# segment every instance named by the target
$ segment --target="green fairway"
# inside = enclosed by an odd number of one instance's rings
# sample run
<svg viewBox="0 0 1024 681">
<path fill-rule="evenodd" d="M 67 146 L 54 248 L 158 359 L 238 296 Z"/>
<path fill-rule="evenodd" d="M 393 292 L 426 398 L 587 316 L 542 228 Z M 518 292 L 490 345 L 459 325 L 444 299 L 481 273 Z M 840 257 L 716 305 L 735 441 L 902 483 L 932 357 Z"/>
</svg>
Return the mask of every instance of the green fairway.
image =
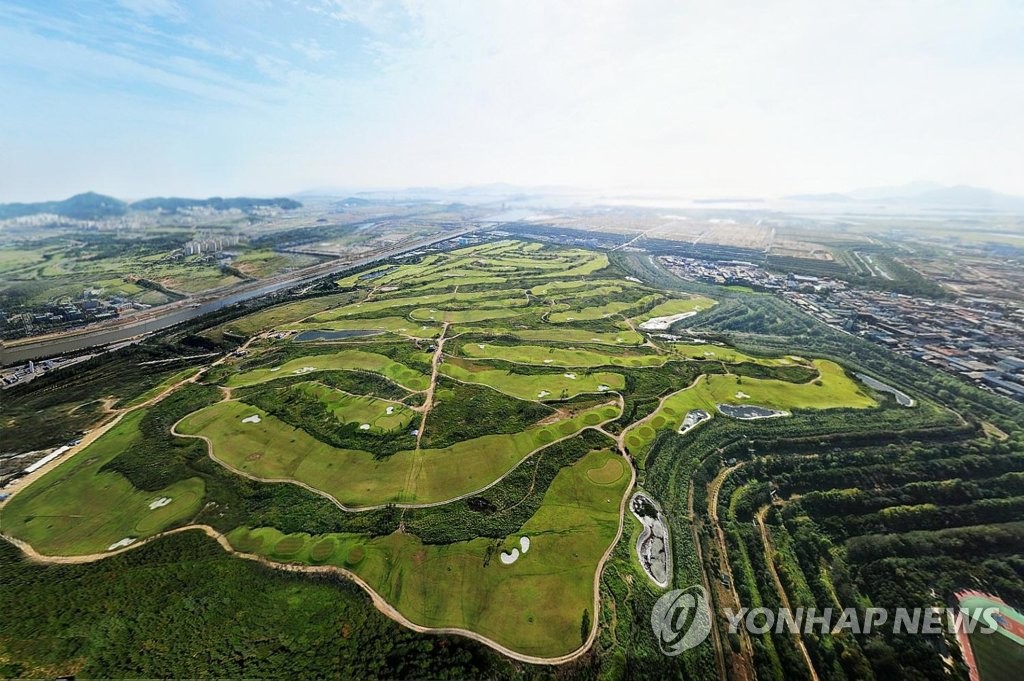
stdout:
<svg viewBox="0 0 1024 681">
<path fill-rule="evenodd" d="M 633 302 L 626 302 L 614 301 L 604 305 L 553 313 L 548 316 L 547 320 L 552 323 L 562 323 L 603 319 L 611 317 L 652 304 L 664 296 L 656 294 L 645 297 Z"/>
<path fill-rule="evenodd" d="M 99 470 L 125 449 L 134 445 L 141 436 L 137 426 L 146 413 L 142 409 L 131 413 L 104 435 L 45 475 L 28 489 L 15 496 L 0 512 L 0 523 L 4 532 L 28 542 L 41 553 L 56 555 L 76 555 L 102 552 L 122 541 L 143 539 L 189 518 L 198 511 L 204 492 L 203 482 L 197 478 L 182 480 L 155 492 L 137 490 L 121 474 Z"/>
<path fill-rule="evenodd" d="M 531 345 L 507 346 L 483 343 L 468 343 L 461 348 L 464 355 L 471 358 L 488 359 L 501 359 L 506 361 L 527 364 L 572 367 L 593 367 L 609 365 L 628 367 L 642 367 L 661 366 L 672 357 L 665 355 L 612 355 L 590 350 L 566 349 L 553 346 L 539 346 Z"/>
<path fill-rule="evenodd" d="M 421 308 L 410 312 L 410 319 L 426 322 L 471 323 L 478 322 L 490 319 L 497 319 L 520 316 L 528 312 L 531 308 L 491 309 L 475 309 L 456 311 L 448 311 L 435 309 Z"/>
<path fill-rule="evenodd" d="M 422 390 L 427 388 L 430 380 L 418 371 L 409 368 L 382 355 L 358 350 L 343 350 L 336 353 L 296 358 L 276 367 L 257 369 L 240 374 L 232 375 L 226 383 L 231 387 L 247 386 L 288 376 L 300 375 L 321 370 L 359 370 L 377 373 L 411 390 Z"/>
<path fill-rule="evenodd" d="M 489 368 L 482 364 L 460 363 L 454 359 L 449 359 L 439 367 L 442 374 L 464 382 L 486 385 L 513 397 L 529 400 L 550 400 L 567 399 L 580 394 L 604 392 L 608 390 L 619 390 L 625 387 L 625 380 L 621 374 L 606 372 L 597 372 L 589 373 L 568 371 L 561 373 L 527 374 L 511 373 L 505 370 Z"/>
<path fill-rule="evenodd" d="M 778 358 L 765 358 L 752 356 L 730 347 L 722 345 L 677 343 L 672 343 L 668 347 L 677 354 L 687 358 L 732 363 L 751 362 L 768 366 L 789 366 L 807 363 L 805 359 L 793 356 Z"/>
<path fill-rule="evenodd" d="M 813 365 L 819 371 L 820 377 L 806 383 L 798 384 L 772 379 L 759 379 L 729 375 L 702 375 L 693 386 L 683 389 L 667 398 L 649 421 L 631 429 L 625 442 L 632 453 L 644 450 L 652 442 L 659 429 L 678 429 L 687 413 L 695 409 L 703 409 L 716 418 L 718 404 L 742 405 L 747 404 L 781 410 L 802 409 L 825 409 L 842 407 L 859 408 L 877 407 L 877 403 L 859 383 L 850 379 L 839 365 L 827 360 L 814 360 Z"/>
<path fill-rule="evenodd" d="M 357 318 L 318 322 L 299 322 L 287 324 L 277 328 L 281 330 L 319 330 L 336 331 L 354 330 L 383 331 L 416 338 L 435 338 L 440 335 L 440 328 L 435 325 L 428 325 L 400 317 L 383 317 L 379 318 L 363 319 Z"/>
<path fill-rule="evenodd" d="M 599 561 L 617 533 L 620 503 L 630 478 L 626 474 L 604 483 L 599 480 L 610 470 L 626 468 L 618 456 L 605 450 L 591 452 L 571 466 L 559 472 L 545 494 L 540 508 L 517 533 L 502 540 L 479 539 L 447 545 L 425 545 L 410 534 L 394 534 L 369 540 L 357 535 L 326 535 L 333 543 L 320 550 L 324 536 L 284 535 L 272 528 L 240 529 L 228 536 L 239 549 L 291 560 L 333 564 L 354 571 L 413 623 L 431 627 L 456 627 L 474 631 L 518 652 L 539 656 L 555 656 L 570 653 L 582 644 L 581 630 L 584 610 L 593 613 L 594 577 Z M 498 554 L 520 547 L 520 536 L 529 538 L 529 550 L 510 565 L 503 564 Z"/>
<path fill-rule="evenodd" d="M 376 459 L 367 452 L 335 448 L 314 438 L 303 430 L 292 427 L 257 408 L 235 401 L 224 401 L 191 414 L 177 426 L 180 433 L 208 437 L 214 456 L 233 468 L 263 479 L 279 481 L 295 480 L 325 492 L 344 504 L 358 507 L 390 503 L 423 504 L 444 501 L 481 489 L 505 474 L 537 448 L 577 432 L 584 426 L 615 418 L 619 409 L 612 405 L 592 409 L 570 418 L 514 434 L 490 435 L 460 442 L 446 448 L 399 452 L 383 459 Z"/>
<path fill-rule="evenodd" d="M 354 395 L 316 382 L 296 383 L 295 388 L 317 398 L 343 423 L 354 423 L 371 432 L 389 432 L 405 428 L 416 418 L 417 414 L 401 403 L 366 396 Z"/>
<path fill-rule="evenodd" d="M 714 300 L 701 296 L 692 296 L 692 297 L 680 299 L 678 298 L 669 300 L 659 304 L 647 312 L 635 319 L 639 321 L 645 321 L 653 318 L 676 315 L 678 314 L 706 310 L 717 304 Z"/>
</svg>

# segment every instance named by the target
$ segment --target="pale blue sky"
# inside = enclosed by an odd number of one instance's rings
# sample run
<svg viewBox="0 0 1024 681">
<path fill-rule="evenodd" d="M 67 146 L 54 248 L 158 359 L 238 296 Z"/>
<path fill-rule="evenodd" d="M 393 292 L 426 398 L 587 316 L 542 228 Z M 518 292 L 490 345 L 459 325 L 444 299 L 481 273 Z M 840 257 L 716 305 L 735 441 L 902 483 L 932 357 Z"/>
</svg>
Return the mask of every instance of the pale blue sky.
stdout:
<svg viewBox="0 0 1024 681">
<path fill-rule="evenodd" d="M 0 3 L 0 201 L 54 198 L 89 189 L 131 198 L 157 194 L 281 194 L 322 186 L 362 187 L 441 186 L 497 182 L 670 192 L 679 195 L 766 195 L 929 180 L 980 185 L 1024 195 L 1024 1 L 942 2 L 724 2 L 413 0 L 392 3 L 360 0 L 145 0 Z"/>
</svg>

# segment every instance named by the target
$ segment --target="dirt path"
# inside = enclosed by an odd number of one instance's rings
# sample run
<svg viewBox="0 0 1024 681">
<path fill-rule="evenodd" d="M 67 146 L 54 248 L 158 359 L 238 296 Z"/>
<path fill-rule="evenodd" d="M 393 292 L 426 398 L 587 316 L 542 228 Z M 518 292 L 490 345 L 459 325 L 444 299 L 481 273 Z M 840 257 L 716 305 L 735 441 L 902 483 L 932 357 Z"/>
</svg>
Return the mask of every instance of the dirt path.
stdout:
<svg viewBox="0 0 1024 681">
<path fill-rule="evenodd" d="M 270 568 L 287 572 L 318 574 L 335 574 L 354 582 L 369 595 L 374 606 L 384 615 L 408 628 L 420 633 L 464 636 L 487 646 L 508 657 L 526 663 L 546 665 L 560 665 L 576 659 L 588 651 L 596 636 L 596 621 L 589 638 L 579 649 L 562 656 L 547 658 L 521 654 L 473 631 L 451 627 L 435 628 L 422 626 L 409 620 L 382 597 L 365 581 L 354 573 L 336 566 L 319 566 L 291 563 L 279 563 L 258 555 L 241 552 L 234 549 L 224 535 L 208 525 L 188 525 L 161 533 L 123 548 L 99 554 L 89 554 L 74 556 L 49 556 L 38 553 L 26 542 L 4 535 L 0 536 L 16 546 L 34 562 L 46 564 L 82 564 L 95 562 L 141 546 L 166 536 L 194 530 L 201 531 L 218 542 L 226 552 L 240 558 L 253 561 Z M 610 549 L 599 564 L 595 578 L 595 611 L 598 604 L 596 588 L 605 561 L 610 553 Z M 611 548 L 619 541 L 617 536 Z"/>
<path fill-rule="evenodd" d="M 691 479 L 688 489 L 687 505 L 688 521 L 699 567 L 704 592 L 710 596 L 712 589 L 705 567 L 702 544 L 694 510 L 694 485 Z M 728 679 L 724 648 L 718 626 L 714 622 L 711 628 L 712 642 L 714 650 L 720 679 Z"/>
<path fill-rule="evenodd" d="M 417 451 L 421 449 L 421 441 L 425 431 L 426 423 L 429 414 L 432 409 L 435 390 L 439 372 L 439 366 L 442 360 L 444 343 L 447 340 L 446 335 L 450 326 L 450 322 L 443 322 L 442 331 L 436 342 L 436 346 L 432 359 L 432 368 L 430 384 L 426 392 L 422 413 L 421 424 L 417 434 L 417 443 L 416 447 Z"/>
<path fill-rule="evenodd" d="M 715 585 L 718 602 L 722 608 L 730 608 L 737 613 L 742 604 L 735 586 L 735 582 L 728 559 L 728 552 L 724 532 L 718 516 L 718 497 L 722 484 L 728 475 L 743 465 L 741 462 L 727 468 L 721 469 L 717 476 L 708 484 L 708 517 L 713 526 L 719 557 L 719 572 L 728 577 L 729 583 L 728 589 L 718 581 Z M 738 631 L 740 642 L 740 653 L 731 655 L 732 679 L 757 679 L 753 661 L 753 648 L 749 636 L 741 627 Z"/>
<path fill-rule="evenodd" d="M 791 606 L 786 592 L 783 586 L 774 562 L 774 556 L 776 552 L 765 522 L 765 516 L 772 505 L 768 504 L 758 510 L 755 516 L 755 520 L 759 530 L 765 561 L 767 565 L 783 608 L 790 612 L 794 612 Z M 803 657 L 812 681 L 820 681 L 801 634 L 797 632 L 793 634 L 796 643 Z"/>
</svg>

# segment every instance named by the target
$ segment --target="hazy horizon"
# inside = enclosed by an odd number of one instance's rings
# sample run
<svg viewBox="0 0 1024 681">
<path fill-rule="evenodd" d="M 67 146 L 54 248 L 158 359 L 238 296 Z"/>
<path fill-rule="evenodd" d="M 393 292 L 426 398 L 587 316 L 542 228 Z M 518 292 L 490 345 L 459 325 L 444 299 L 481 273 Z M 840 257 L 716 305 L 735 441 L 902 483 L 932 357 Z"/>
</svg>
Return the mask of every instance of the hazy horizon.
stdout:
<svg viewBox="0 0 1024 681">
<path fill-rule="evenodd" d="M 829 2 L 790 2 L 770 4 L 588 3 L 309 2 L 125 0 L 116 3 L 0 2 L 0 85 L 7 95 L 0 125 L 0 202 L 63 198 L 90 189 L 126 198 L 160 195 L 284 195 L 322 187 L 381 188 L 499 184 L 575 187 L 605 193 L 642 192 L 681 196 L 764 196 L 833 191 L 926 180 L 1024 195 L 1024 135 L 1019 119 L 1024 107 L 1024 5 L 1014 2 L 943 3 L 903 2 L 868 7 Z"/>
</svg>

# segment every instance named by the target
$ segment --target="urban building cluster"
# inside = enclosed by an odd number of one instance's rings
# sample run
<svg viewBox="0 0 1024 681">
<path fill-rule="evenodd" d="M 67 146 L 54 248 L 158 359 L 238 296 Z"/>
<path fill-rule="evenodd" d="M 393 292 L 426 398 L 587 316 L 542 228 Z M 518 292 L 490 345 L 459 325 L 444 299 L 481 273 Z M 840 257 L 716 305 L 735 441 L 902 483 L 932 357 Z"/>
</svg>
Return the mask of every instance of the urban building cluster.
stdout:
<svg viewBox="0 0 1024 681">
<path fill-rule="evenodd" d="M 239 244 L 241 240 L 236 236 L 225 236 L 198 240 L 192 240 L 185 243 L 182 250 L 185 256 L 207 253 L 214 253 Z"/>
<path fill-rule="evenodd" d="M 791 301 L 813 317 L 839 330 L 866 338 L 903 354 L 959 376 L 993 392 L 1024 402 L 1024 310 L 997 298 L 969 296 L 950 301 L 849 287 L 845 282 L 832 279 L 770 273 L 752 263 L 734 261 L 719 262 L 664 256 L 661 261 L 674 273 L 684 279 L 723 285 L 738 285 L 779 294 Z"/>
<path fill-rule="evenodd" d="M 65 298 L 35 307 L 29 311 L 20 312 L 4 315 L 0 310 L 0 317 L 3 321 L 3 331 L 20 331 L 31 329 L 38 331 L 59 329 L 113 318 L 130 311 L 149 309 L 150 305 L 125 298 L 117 295 L 105 297 L 102 291 L 86 289 L 78 299 Z"/>
</svg>

